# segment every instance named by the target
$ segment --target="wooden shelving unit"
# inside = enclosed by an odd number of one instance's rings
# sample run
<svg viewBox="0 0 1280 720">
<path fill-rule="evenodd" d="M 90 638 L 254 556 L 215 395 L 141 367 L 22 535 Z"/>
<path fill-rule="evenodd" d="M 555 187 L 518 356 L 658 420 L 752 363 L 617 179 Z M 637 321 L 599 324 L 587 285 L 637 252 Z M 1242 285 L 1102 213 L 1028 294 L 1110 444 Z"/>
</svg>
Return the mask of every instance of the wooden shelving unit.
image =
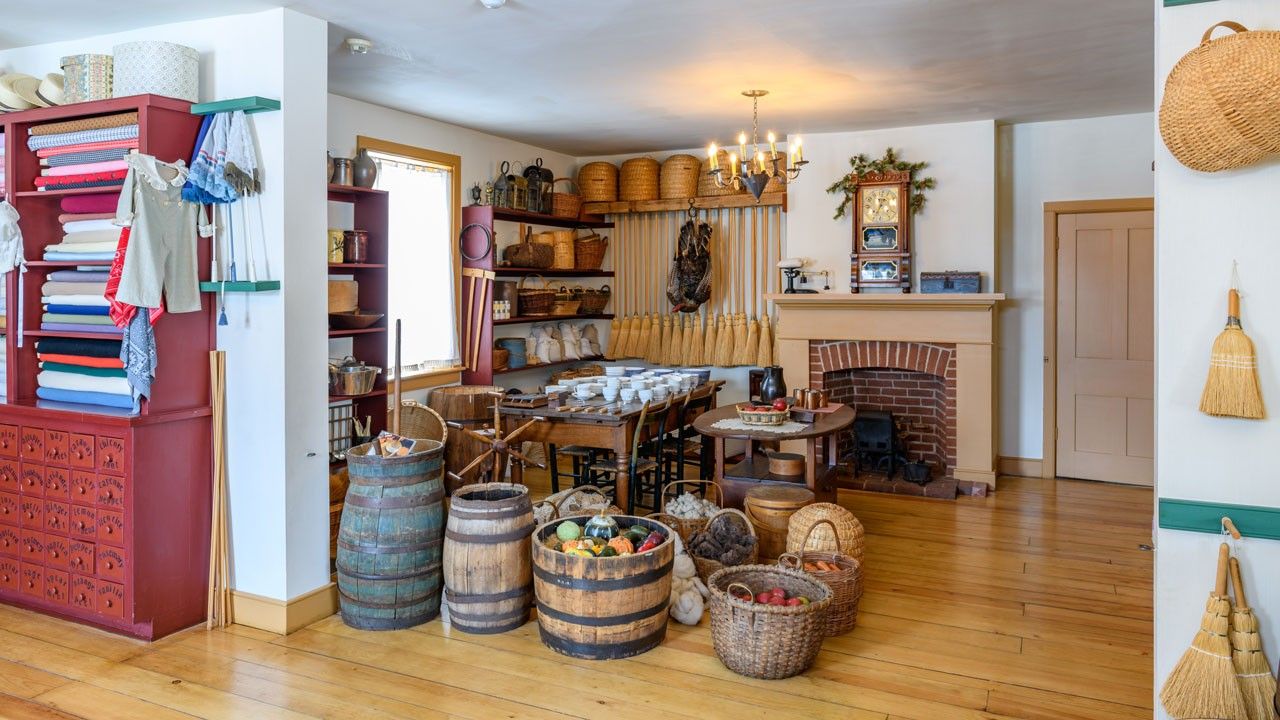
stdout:
<svg viewBox="0 0 1280 720">
<path fill-rule="evenodd" d="M 600 313 L 600 314 L 558 315 L 516 317 L 496 320 L 492 320 L 493 325 L 501 326 L 506 325 L 531 324 L 539 323 L 581 320 L 613 320 L 613 314 Z"/>
<path fill-rule="evenodd" d="M 498 277 L 513 277 L 540 276 L 548 278 L 559 277 L 574 277 L 578 278 L 595 277 L 615 277 L 615 272 L 611 270 L 569 270 L 502 267 L 498 267 L 494 271 Z"/>
<path fill-rule="evenodd" d="M 598 229 L 614 227 L 614 223 L 608 221 L 601 217 L 588 214 L 583 214 L 576 218 L 564 218 L 546 214 L 512 209 L 487 207 L 483 206 L 471 206 L 475 207 L 483 207 L 491 212 L 493 220 L 516 222 L 546 226 L 577 229 Z"/>
<path fill-rule="evenodd" d="M 603 356 L 589 356 L 575 360 L 564 360 L 551 363 L 545 363 L 529 365 L 521 368 L 500 370 L 496 370 L 492 373 L 497 376 L 529 370 L 546 369 L 561 367 L 582 363 L 599 361 L 604 359 Z"/>
<path fill-rule="evenodd" d="M 780 206 L 786 211 L 787 196 L 785 192 L 764 193 L 758 202 L 748 193 L 718 196 L 637 201 L 589 202 L 583 204 L 583 212 L 599 216 L 618 214 L 680 211 L 687 210 L 692 202 L 695 209 L 717 209 L 762 206 Z"/>
</svg>

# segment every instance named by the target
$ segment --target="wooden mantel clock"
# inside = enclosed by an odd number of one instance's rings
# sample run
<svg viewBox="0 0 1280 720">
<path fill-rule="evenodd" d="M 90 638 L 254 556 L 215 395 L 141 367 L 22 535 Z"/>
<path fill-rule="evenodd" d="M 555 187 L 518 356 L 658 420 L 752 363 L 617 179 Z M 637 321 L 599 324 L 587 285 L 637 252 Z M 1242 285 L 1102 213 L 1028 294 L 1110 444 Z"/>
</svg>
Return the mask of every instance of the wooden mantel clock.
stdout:
<svg viewBox="0 0 1280 720">
<path fill-rule="evenodd" d="M 869 173 L 860 176 L 853 204 L 854 212 L 854 232 L 851 265 L 850 291 L 856 293 L 865 288 L 896 288 L 905 294 L 911 291 L 910 199 L 911 185 L 910 173 L 906 171 L 890 171 L 881 173 Z"/>
</svg>

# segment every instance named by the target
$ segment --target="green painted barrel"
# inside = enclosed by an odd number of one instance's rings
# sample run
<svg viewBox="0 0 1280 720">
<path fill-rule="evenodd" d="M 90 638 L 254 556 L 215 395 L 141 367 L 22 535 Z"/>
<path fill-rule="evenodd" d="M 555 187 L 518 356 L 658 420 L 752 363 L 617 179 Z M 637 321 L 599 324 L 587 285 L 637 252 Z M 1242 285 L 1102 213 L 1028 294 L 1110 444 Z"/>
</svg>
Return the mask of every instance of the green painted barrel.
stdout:
<svg viewBox="0 0 1280 720">
<path fill-rule="evenodd" d="M 387 458 L 366 455 L 371 443 L 350 449 L 347 459 L 350 480 L 339 528 L 336 563 L 342 621 L 355 628 L 371 630 L 398 629 L 417 625 L 438 616 L 441 590 L 441 557 L 444 525 L 443 444 L 430 440 L 417 440 L 419 451 L 405 457 Z"/>
</svg>

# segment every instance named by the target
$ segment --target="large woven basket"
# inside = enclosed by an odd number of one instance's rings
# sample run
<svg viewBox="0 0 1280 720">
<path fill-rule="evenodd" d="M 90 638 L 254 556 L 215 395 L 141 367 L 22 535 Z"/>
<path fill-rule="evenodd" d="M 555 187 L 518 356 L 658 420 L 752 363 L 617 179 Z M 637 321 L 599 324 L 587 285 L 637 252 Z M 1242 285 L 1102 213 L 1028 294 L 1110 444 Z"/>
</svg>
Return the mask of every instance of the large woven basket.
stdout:
<svg viewBox="0 0 1280 720">
<path fill-rule="evenodd" d="M 833 503 L 815 503 L 806 506 L 792 514 L 788 523 L 786 551 L 792 553 L 806 551 L 839 552 L 846 554 L 859 561 L 863 560 L 865 544 L 865 533 L 861 522 L 846 509 Z M 814 526 L 828 520 L 828 526 L 819 527 L 816 532 L 811 532 Z"/>
<path fill-rule="evenodd" d="M 713 522 L 722 522 L 729 519 L 737 519 L 749 534 L 758 538 L 755 528 L 742 511 L 732 508 L 723 508 L 706 521 L 706 525 L 701 529 L 708 530 Z M 724 564 L 717 560 L 699 557 L 691 551 L 689 554 L 693 559 L 700 579 L 706 582 L 710 576 L 720 570 L 725 568 Z M 741 565 L 755 563 L 759 557 L 759 541 Z"/>
<path fill-rule="evenodd" d="M 719 484 L 711 480 L 704 480 L 690 481 L 678 480 L 667 484 L 663 487 L 661 495 L 661 512 L 653 514 L 662 516 L 662 522 L 676 530 L 683 541 L 687 542 L 694 533 L 706 528 L 710 518 L 680 518 L 667 512 L 668 499 L 672 499 L 669 491 L 674 485 L 687 486 L 692 485 L 703 486 L 703 496 L 710 499 L 712 489 L 716 498 L 712 501 L 721 508 L 724 504 L 723 490 Z"/>
<path fill-rule="evenodd" d="M 576 192 L 577 188 L 576 182 L 570 178 L 558 178 L 553 181 L 552 185 L 553 189 L 556 183 L 565 182 L 569 183 L 570 190 L 566 192 L 556 191 L 551 192 L 551 215 L 563 218 L 579 218 L 582 204 L 582 196 Z"/>
<path fill-rule="evenodd" d="M 832 599 L 832 589 L 809 574 L 776 566 L 745 565 L 718 571 L 706 581 L 710 592 L 711 632 L 715 652 L 725 666 L 738 674 L 759 679 L 780 679 L 795 676 L 811 667 L 819 652 L 826 633 L 826 618 Z M 806 596 L 811 602 L 796 606 L 777 606 L 754 602 L 731 595 L 729 590 L 744 586 L 752 595 L 774 587 L 782 587 L 789 596 Z"/>
<path fill-rule="evenodd" d="M 522 268 L 545 269 L 550 268 L 554 260 L 554 250 L 551 245 L 534 242 L 535 235 L 528 233 L 522 241 L 504 248 L 503 253 L 503 260 L 513 266 Z"/>
<path fill-rule="evenodd" d="M 619 177 L 618 198 L 624 201 L 639 201 L 654 200 L 659 198 L 659 185 L 660 165 L 655 159 L 646 157 L 628 159 L 622 163 Z"/>
<path fill-rule="evenodd" d="M 574 239 L 575 253 L 575 269 L 582 270 L 597 270 L 601 269 L 605 253 L 608 246 L 608 238 L 593 232 L 587 235 Z"/>
<path fill-rule="evenodd" d="M 612 202 L 618 200 L 618 167 L 608 162 L 599 161 L 585 164 L 579 171 L 577 181 L 583 202 Z"/>
<path fill-rule="evenodd" d="M 1214 25 L 1205 32 L 1199 45 L 1179 60 L 1167 78 L 1159 114 L 1159 125 L 1162 138 L 1170 151 L 1181 163 L 1195 170 L 1211 172 L 1247 166 L 1280 151 L 1280 31 L 1249 31 L 1237 22 L 1225 21 Z M 1225 27 L 1236 33 L 1225 37 L 1210 39 L 1218 27 Z"/>
<path fill-rule="evenodd" d="M 557 384 L 566 379 L 574 379 L 584 377 L 592 377 L 599 376 L 605 373 L 602 365 L 594 364 L 586 364 L 566 369 L 552 374 L 548 383 L 552 385 Z"/>
<path fill-rule="evenodd" d="M 446 422 L 435 410 L 413 400 L 403 400 L 402 404 L 400 424 L 400 434 L 404 437 L 416 439 L 428 439 L 446 443 L 448 438 L 448 428 Z M 388 422 L 388 428 L 392 423 Z M 497 352 L 495 348 L 495 358 Z"/>
<path fill-rule="evenodd" d="M 607 284 L 598 289 L 575 287 L 572 292 L 581 300 L 580 312 L 584 314 L 602 314 L 611 297 L 611 289 Z"/>
<path fill-rule="evenodd" d="M 716 186 L 714 177 L 710 172 L 710 160 L 702 160 L 698 177 L 697 196 L 702 197 L 732 195 L 742 191 L 735 190 L 732 186 L 722 188 Z M 729 152 L 721 148 L 717 154 L 719 165 L 726 177 L 729 171 Z"/>
<path fill-rule="evenodd" d="M 551 235 L 554 254 L 552 269 L 563 270 L 575 270 L 575 230 L 561 230 L 546 234 Z"/>
<path fill-rule="evenodd" d="M 771 561 L 789 549 L 787 545 L 791 516 L 814 501 L 814 493 L 800 483 L 773 483 L 759 485 L 750 489 L 743 500 L 743 509 L 760 539 L 760 556 Z"/>
<path fill-rule="evenodd" d="M 660 175 L 660 198 L 665 199 L 679 199 L 695 197 L 698 193 L 699 175 L 702 168 L 702 162 L 696 156 L 685 154 L 677 154 L 669 157 L 662 163 Z"/>
<path fill-rule="evenodd" d="M 536 276 L 543 284 L 542 288 L 527 288 L 523 286 L 530 276 L 526 276 L 519 281 L 517 293 L 520 309 L 522 316 L 545 316 L 551 314 L 553 304 L 555 300 L 556 291 L 548 287 L 545 278 L 540 275 Z"/>
<path fill-rule="evenodd" d="M 830 587 L 833 594 L 832 603 L 827 616 L 826 633 L 827 637 L 840 635 L 852 630 L 856 625 L 858 605 L 863 592 L 863 576 L 862 563 L 842 552 L 802 551 L 795 553 L 785 553 L 777 560 L 780 566 L 809 573 Z M 819 562 L 835 567 L 834 571 L 818 568 L 806 569 L 804 565 Z M 810 528 L 810 533 L 819 526 L 828 525 L 834 532 L 834 525 L 828 520 L 820 520 Z"/>
</svg>

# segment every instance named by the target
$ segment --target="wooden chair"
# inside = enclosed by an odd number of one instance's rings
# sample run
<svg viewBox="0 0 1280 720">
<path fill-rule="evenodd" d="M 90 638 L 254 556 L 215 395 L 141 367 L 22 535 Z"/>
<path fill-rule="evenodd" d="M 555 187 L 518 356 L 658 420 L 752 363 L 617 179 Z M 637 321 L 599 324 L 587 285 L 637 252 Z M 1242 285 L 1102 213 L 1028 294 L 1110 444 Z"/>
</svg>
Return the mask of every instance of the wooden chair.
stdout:
<svg viewBox="0 0 1280 720">
<path fill-rule="evenodd" d="M 667 483 L 686 479 L 686 465 L 696 465 L 698 470 L 697 480 L 708 479 L 711 473 L 712 456 L 710 443 L 704 443 L 701 435 L 693 427 L 693 422 L 698 417 L 712 408 L 713 388 L 708 387 L 690 393 L 678 411 L 678 427 L 670 439 L 662 457 L 663 471 Z"/>
<path fill-rule="evenodd" d="M 601 460 L 602 455 L 608 453 L 604 449 L 575 445 L 559 447 L 553 444 L 547 444 L 547 452 L 552 492 L 559 492 L 560 471 L 558 462 L 560 455 L 568 456 L 571 460 L 572 466 L 571 475 L 573 487 L 591 484 L 596 485 L 590 472 L 590 466 Z"/>
<path fill-rule="evenodd" d="M 666 433 L 666 425 L 671 407 L 670 401 L 654 407 L 646 402 L 638 418 L 632 442 L 628 473 L 630 492 L 630 504 L 655 509 L 659 501 L 658 495 L 662 482 L 662 466 L 661 461 Z M 616 492 L 617 464 L 606 459 L 591 463 L 588 470 L 590 477 L 602 479 L 614 487 L 615 504 L 620 502 Z M 640 502 L 646 493 L 650 496 L 652 505 L 645 505 Z"/>
</svg>

